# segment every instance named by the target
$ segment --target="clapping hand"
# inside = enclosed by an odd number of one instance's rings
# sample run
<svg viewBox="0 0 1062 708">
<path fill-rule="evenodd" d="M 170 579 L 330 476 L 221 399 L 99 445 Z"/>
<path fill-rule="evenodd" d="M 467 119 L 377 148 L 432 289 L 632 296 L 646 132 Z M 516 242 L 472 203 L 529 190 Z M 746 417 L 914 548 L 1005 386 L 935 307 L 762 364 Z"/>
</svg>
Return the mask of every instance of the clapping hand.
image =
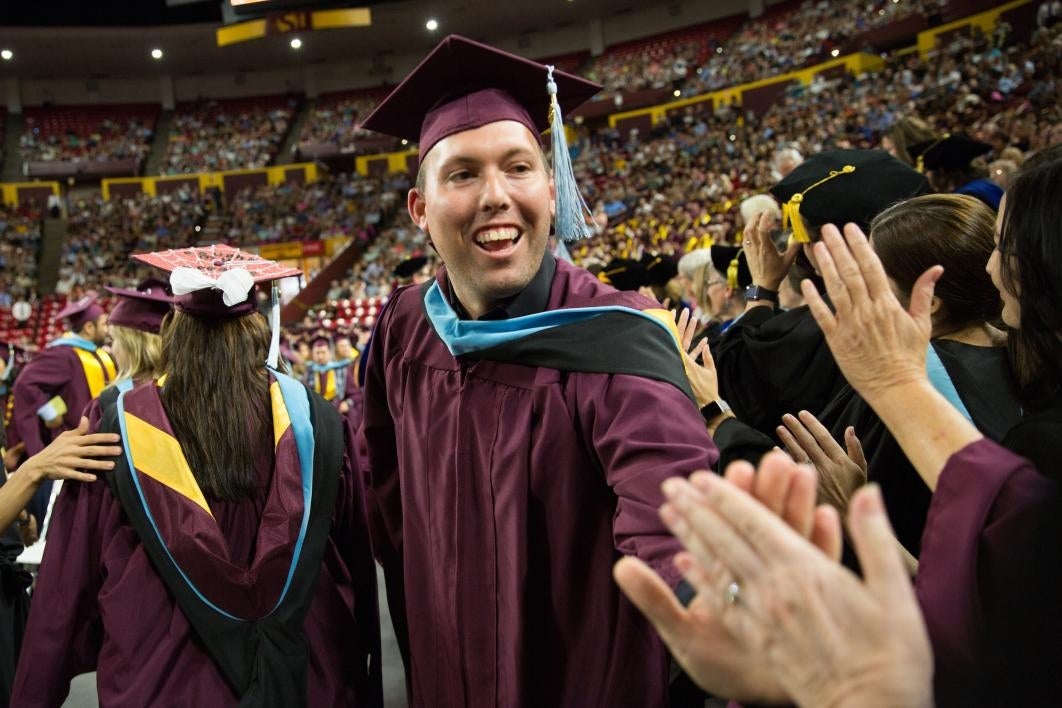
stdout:
<svg viewBox="0 0 1062 708">
<path fill-rule="evenodd" d="M 719 398 L 717 373 L 707 340 L 703 339 L 694 346 L 693 341 L 699 327 L 689 308 L 684 308 L 679 315 L 677 324 L 680 335 L 680 341 L 686 362 L 686 372 L 699 407 L 702 407 Z"/>
<path fill-rule="evenodd" d="M 857 489 L 867 483 L 867 463 L 858 437 L 853 427 L 848 427 L 845 432 L 846 452 L 834 439 L 830 433 L 815 416 L 803 410 L 798 416 L 788 415 L 783 416 L 783 426 L 778 426 L 776 432 L 790 454 L 795 461 L 813 465 L 818 473 L 818 492 L 819 502 L 829 504 L 842 513 L 847 510 L 849 501 Z"/>
<path fill-rule="evenodd" d="M 672 591 L 655 572 L 637 558 L 629 557 L 618 562 L 613 573 L 621 588 L 654 625 L 676 660 L 699 686 L 716 695 L 746 701 L 781 702 L 787 700 L 786 693 L 749 651 L 746 645 L 726 629 L 713 602 L 699 591 L 688 607 L 683 608 Z M 753 496 L 773 512 L 778 514 L 799 533 L 810 535 L 838 556 L 840 552 L 840 537 L 835 513 L 815 509 L 814 477 L 809 468 L 796 466 L 781 453 L 766 457 L 758 475 L 748 462 L 736 462 L 728 467 L 726 477 L 734 486 Z M 692 561 L 688 553 L 680 553 L 674 560 L 679 569 L 688 572 Z M 699 473 L 693 477 L 699 484 L 708 473 Z M 674 512 L 666 507 L 660 512 L 666 518 Z"/>
<path fill-rule="evenodd" d="M 868 485 L 853 496 L 848 525 L 864 576 L 861 580 L 817 548 L 739 486 L 709 474 L 697 474 L 688 482 L 677 478 L 665 482 L 667 501 L 661 516 L 688 550 L 676 557 L 676 564 L 703 601 L 702 613 L 710 614 L 741 650 L 744 663 L 770 678 L 769 686 L 799 705 L 847 707 L 932 706 L 933 658 L 925 627 L 876 485 Z M 675 613 L 650 617 L 677 658 L 689 656 L 681 652 L 700 641 L 692 634 L 701 629 Z M 816 510 L 816 523 L 835 540 L 840 537 L 837 511 L 825 506 Z M 796 469 L 798 465 L 777 453 L 765 459 L 765 464 L 787 464 Z M 697 681 L 714 678 L 712 672 L 695 673 L 697 666 L 691 661 L 690 674 Z M 712 683 L 700 684 L 711 691 Z"/>
</svg>

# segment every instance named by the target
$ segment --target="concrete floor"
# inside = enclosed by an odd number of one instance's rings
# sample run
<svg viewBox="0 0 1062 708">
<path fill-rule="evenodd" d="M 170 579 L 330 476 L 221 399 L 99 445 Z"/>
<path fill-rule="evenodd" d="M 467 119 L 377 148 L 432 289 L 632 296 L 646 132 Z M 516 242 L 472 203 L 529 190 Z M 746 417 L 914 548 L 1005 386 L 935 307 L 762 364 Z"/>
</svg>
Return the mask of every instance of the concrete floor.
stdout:
<svg viewBox="0 0 1062 708">
<path fill-rule="evenodd" d="M 405 692 L 404 672 L 387 605 L 382 574 L 378 568 L 378 583 L 381 613 L 383 664 L 383 676 L 385 708 L 405 708 L 407 704 Z M 63 704 L 64 708 L 98 708 L 98 702 L 95 683 L 95 673 L 79 675 L 71 682 L 71 689 L 67 701 Z"/>
</svg>

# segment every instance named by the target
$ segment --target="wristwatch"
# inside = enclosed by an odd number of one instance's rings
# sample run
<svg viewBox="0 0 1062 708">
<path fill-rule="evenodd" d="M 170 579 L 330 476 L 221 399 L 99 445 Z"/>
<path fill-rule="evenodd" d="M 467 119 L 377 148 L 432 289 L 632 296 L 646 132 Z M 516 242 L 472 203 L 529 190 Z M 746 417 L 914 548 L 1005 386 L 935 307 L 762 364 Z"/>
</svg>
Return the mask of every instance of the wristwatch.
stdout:
<svg viewBox="0 0 1062 708">
<path fill-rule="evenodd" d="M 700 410 L 702 417 L 706 423 L 710 422 L 717 417 L 732 410 L 728 403 L 721 399 L 716 399 L 703 406 Z"/>
<path fill-rule="evenodd" d="M 778 291 L 768 289 L 768 288 L 754 284 L 747 287 L 744 292 L 744 296 L 747 301 L 754 300 L 759 300 L 768 301 L 776 305 L 779 303 L 779 298 Z"/>
</svg>

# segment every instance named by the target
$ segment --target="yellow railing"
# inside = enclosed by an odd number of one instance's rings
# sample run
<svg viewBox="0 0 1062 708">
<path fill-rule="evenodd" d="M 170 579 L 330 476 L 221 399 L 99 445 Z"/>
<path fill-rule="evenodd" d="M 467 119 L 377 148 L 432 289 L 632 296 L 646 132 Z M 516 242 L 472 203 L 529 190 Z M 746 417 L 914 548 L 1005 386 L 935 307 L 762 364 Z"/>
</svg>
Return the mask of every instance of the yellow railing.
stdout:
<svg viewBox="0 0 1062 708">
<path fill-rule="evenodd" d="M 798 81 L 806 85 L 810 83 L 817 74 L 843 65 L 848 72 L 856 74 L 881 70 L 885 63 L 879 56 L 866 53 L 855 53 L 827 61 L 814 66 L 703 94 L 655 106 L 613 114 L 609 116 L 609 127 L 615 127 L 618 122 L 634 117 L 649 115 L 654 124 L 664 120 L 668 112 L 672 110 L 709 101 L 713 102 L 713 110 L 723 105 L 741 102 L 744 92 L 764 86 L 782 82 Z"/>
<path fill-rule="evenodd" d="M 0 183 L 0 199 L 4 205 L 11 206 L 17 206 L 19 189 L 30 188 L 38 189 L 44 187 L 48 187 L 53 195 L 60 195 L 60 184 L 55 181 L 34 181 L 32 182 L 22 182 Z"/>
<path fill-rule="evenodd" d="M 938 26 L 932 29 L 921 32 L 917 35 L 917 46 L 920 54 L 924 59 L 936 48 L 937 38 L 941 35 L 968 26 L 976 26 L 986 33 L 991 33 L 994 29 L 1000 15 L 1018 7 L 1028 4 L 1033 0 L 1014 0 L 987 11 Z"/>
<path fill-rule="evenodd" d="M 407 172 L 408 157 L 418 155 L 417 149 L 404 150 L 406 151 L 387 153 L 382 153 L 360 156 L 355 159 L 355 168 L 358 173 L 363 176 L 368 176 L 370 173 L 370 163 L 374 164 L 384 160 L 387 162 L 386 173 Z"/>
<path fill-rule="evenodd" d="M 287 173 L 294 169 L 303 171 L 304 181 L 308 183 L 317 181 L 318 177 L 317 165 L 313 163 L 298 163 L 263 168 L 245 169 L 151 177 L 109 178 L 101 180 L 101 190 L 103 199 L 110 200 L 112 186 L 132 184 L 139 184 L 143 193 L 153 196 L 158 195 L 158 184 L 169 182 L 188 182 L 193 179 L 197 184 L 199 191 L 203 192 L 210 188 L 216 188 L 224 192 L 225 188 L 225 178 L 229 176 L 262 174 L 266 175 L 267 183 L 272 186 L 283 184 L 286 180 Z"/>
</svg>

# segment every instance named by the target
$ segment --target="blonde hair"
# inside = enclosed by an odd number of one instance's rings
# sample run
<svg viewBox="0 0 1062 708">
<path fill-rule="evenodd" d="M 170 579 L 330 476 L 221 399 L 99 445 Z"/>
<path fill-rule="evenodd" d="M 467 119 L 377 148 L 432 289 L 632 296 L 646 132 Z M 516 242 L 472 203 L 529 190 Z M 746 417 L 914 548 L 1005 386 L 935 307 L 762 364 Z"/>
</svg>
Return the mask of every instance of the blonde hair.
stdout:
<svg viewBox="0 0 1062 708">
<path fill-rule="evenodd" d="M 123 326 L 111 325 L 109 329 L 113 340 L 122 351 L 117 380 L 134 380 L 158 378 L 161 374 L 162 347 L 159 335 Z"/>
</svg>

